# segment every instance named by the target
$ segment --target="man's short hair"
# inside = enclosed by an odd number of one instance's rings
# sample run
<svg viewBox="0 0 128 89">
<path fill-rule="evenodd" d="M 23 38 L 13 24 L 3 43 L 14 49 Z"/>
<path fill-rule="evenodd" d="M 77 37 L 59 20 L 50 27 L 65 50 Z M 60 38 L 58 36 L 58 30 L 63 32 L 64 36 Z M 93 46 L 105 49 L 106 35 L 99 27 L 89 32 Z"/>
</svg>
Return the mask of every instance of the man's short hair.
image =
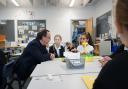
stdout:
<svg viewBox="0 0 128 89">
<path fill-rule="evenodd" d="M 41 40 L 43 38 L 41 37 L 46 37 L 48 32 L 50 32 L 50 31 L 46 29 L 42 29 L 41 31 L 37 33 L 37 35 L 36 39 Z"/>
</svg>

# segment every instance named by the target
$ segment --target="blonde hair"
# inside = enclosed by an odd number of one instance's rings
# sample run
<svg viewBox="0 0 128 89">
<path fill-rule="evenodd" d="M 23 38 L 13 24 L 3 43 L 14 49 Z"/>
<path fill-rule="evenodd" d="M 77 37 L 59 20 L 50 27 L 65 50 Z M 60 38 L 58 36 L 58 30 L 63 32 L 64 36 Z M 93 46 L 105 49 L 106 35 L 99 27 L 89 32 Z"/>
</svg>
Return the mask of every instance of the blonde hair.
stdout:
<svg viewBox="0 0 128 89">
<path fill-rule="evenodd" d="M 61 35 L 57 34 L 54 36 L 54 40 L 57 36 L 58 37 L 62 40 L 62 39 Z"/>
</svg>

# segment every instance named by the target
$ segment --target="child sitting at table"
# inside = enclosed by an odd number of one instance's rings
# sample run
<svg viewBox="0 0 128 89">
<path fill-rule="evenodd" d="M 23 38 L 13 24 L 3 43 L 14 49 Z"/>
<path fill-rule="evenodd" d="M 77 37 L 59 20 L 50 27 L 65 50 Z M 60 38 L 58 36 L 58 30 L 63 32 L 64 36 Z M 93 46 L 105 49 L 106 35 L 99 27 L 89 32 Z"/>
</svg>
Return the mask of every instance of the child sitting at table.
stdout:
<svg viewBox="0 0 128 89">
<path fill-rule="evenodd" d="M 75 52 L 77 52 L 77 50 L 73 44 L 69 42 L 66 42 L 66 46 L 65 47 L 66 51 Z"/>
<path fill-rule="evenodd" d="M 61 45 L 62 37 L 59 35 L 55 35 L 54 39 L 54 43 L 51 47 L 50 45 L 49 52 L 50 53 L 54 53 L 56 58 L 61 57 L 63 57 L 63 54 L 65 50 L 63 46 Z"/>
<path fill-rule="evenodd" d="M 89 45 L 88 40 L 89 42 L 89 39 L 86 34 L 82 34 L 81 36 L 80 34 L 79 43 L 80 44 L 77 48 L 77 50 L 82 54 L 88 54 L 92 53 L 94 49 L 93 46 Z"/>
</svg>

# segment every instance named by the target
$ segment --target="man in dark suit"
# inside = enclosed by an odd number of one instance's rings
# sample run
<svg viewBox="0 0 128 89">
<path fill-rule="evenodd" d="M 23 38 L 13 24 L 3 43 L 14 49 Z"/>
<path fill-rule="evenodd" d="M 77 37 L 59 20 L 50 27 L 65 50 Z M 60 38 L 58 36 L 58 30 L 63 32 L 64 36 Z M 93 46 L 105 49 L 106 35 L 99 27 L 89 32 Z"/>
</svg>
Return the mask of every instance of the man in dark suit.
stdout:
<svg viewBox="0 0 128 89">
<path fill-rule="evenodd" d="M 36 65 L 41 63 L 42 62 L 48 61 L 53 59 L 54 58 L 54 54 L 50 53 L 49 54 L 46 48 L 46 44 L 47 46 L 50 40 L 51 40 L 51 36 L 49 31 L 45 29 L 43 30 L 37 34 L 37 35 L 36 39 L 35 39 L 28 44 L 20 58 L 18 60 L 15 67 L 16 67 L 15 71 L 20 79 L 24 80 L 28 78 L 36 66 Z"/>
</svg>

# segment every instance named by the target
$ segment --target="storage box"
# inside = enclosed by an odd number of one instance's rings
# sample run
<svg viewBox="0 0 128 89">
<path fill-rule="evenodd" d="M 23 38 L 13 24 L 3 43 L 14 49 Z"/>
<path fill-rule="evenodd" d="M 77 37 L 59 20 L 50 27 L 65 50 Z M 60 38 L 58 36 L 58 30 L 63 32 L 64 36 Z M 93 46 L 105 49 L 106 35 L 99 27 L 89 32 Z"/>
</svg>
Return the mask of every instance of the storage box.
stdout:
<svg viewBox="0 0 128 89">
<path fill-rule="evenodd" d="M 65 59 L 66 63 L 66 66 L 70 69 L 79 69 L 84 68 L 85 64 L 85 63 L 84 59 Z"/>
</svg>

